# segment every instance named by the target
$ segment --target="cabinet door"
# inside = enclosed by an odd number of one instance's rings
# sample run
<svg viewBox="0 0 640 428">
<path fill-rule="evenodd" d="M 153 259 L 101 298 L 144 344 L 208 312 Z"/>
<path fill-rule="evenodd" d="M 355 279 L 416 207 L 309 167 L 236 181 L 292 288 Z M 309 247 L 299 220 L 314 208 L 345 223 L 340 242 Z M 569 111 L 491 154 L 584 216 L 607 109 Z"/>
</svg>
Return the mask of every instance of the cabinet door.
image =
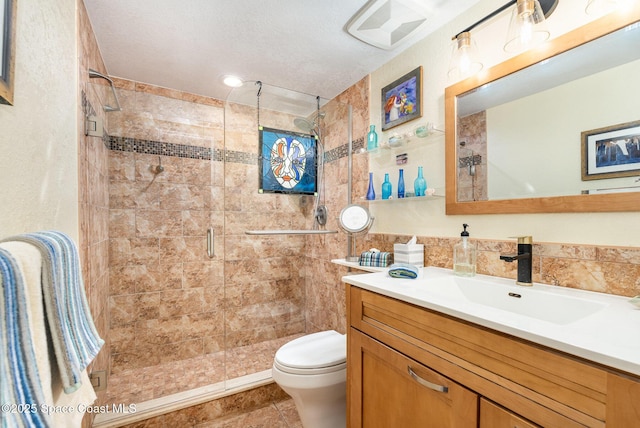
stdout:
<svg viewBox="0 0 640 428">
<path fill-rule="evenodd" d="M 348 371 L 349 423 L 350 428 L 407 428 L 418 427 L 441 428 L 458 428 L 477 427 L 478 403 L 477 395 L 447 378 L 352 328 L 349 333 Z"/>
<path fill-rule="evenodd" d="M 540 426 L 528 421 L 513 413 L 481 397 L 480 412 L 480 428 L 540 428 Z"/>
</svg>

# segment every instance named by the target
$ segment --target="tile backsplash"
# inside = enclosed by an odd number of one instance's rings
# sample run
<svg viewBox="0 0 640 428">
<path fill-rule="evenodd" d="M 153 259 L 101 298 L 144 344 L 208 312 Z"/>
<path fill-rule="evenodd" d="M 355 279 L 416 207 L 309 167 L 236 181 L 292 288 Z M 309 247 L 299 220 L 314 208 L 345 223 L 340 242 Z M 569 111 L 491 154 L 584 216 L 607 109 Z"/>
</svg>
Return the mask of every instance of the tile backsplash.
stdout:
<svg viewBox="0 0 640 428">
<path fill-rule="evenodd" d="M 534 242 L 533 251 L 533 278 L 534 282 L 631 297 L 640 294 L 640 247 L 613 247 L 597 245 Z M 500 240 L 470 239 L 478 245 L 477 273 L 516 279 L 517 264 L 500 261 L 499 255 L 505 253 L 515 253 L 517 249 L 515 240 Z M 434 266 L 446 268 L 453 268 L 453 247 L 459 238 L 418 237 L 418 243 L 423 243 L 425 247 L 425 266 Z M 370 234 L 367 240 L 366 246 L 375 247 L 383 251 L 393 251 L 393 244 L 407 241 L 411 236 L 386 234 Z"/>
</svg>

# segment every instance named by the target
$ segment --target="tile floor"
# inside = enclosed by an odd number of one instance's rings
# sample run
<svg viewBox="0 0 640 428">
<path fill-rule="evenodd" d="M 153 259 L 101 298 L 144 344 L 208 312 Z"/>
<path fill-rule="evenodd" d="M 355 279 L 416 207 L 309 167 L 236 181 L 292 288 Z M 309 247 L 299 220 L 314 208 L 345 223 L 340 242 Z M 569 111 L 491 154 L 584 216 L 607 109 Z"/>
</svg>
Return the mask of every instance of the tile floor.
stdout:
<svg viewBox="0 0 640 428">
<path fill-rule="evenodd" d="M 217 419 L 218 420 L 196 425 L 191 428 L 301 428 L 303 427 L 292 399 L 271 403 L 268 405 L 245 412 L 241 414 L 232 415 Z"/>
<path fill-rule="evenodd" d="M 221 382 L 226 378 L 231 379 L 271 368 L 275 353 L 281 345 L 301 335 L 294 335 L 270 341 L 233 349 L 228 352 L 226 358 L 223 353 L 210 354 L 186 360 L 112 374 L 108 380 L 106 404 L 123 404 L 138 403 L 187 390 Z"/>
</svg>

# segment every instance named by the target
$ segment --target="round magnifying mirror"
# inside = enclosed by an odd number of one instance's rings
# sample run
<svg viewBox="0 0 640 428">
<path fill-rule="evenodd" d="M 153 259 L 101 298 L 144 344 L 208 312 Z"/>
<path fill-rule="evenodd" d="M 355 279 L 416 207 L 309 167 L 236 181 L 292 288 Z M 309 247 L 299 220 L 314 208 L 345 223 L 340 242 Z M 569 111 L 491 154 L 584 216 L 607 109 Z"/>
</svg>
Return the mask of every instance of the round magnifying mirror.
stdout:
<svg viewBox="0 0 640 428">
<path fill-rule="evenodd" d="M 346 207 L 340 212 L 339 219 L 340 226 L 346 231 L 350 233 L 360 233 L 369 229 L 373 220 L 369 212 L 365 207 L 355 204 Z"/>
</svg>

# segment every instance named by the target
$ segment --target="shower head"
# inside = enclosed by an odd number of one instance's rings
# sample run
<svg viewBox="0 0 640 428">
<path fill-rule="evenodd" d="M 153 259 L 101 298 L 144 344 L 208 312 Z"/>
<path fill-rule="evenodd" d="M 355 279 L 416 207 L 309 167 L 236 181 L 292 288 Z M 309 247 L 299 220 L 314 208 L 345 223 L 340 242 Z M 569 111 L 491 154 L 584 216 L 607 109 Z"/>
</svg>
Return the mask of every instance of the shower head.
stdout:
<svg viewBox="0 0 640 428">
<path fill-rule="evenodd" d="M 296 117 L 293 122 L 296 127 L 305 132 L 312 133 L 317 133 L 315 128 L 319 126 L 319 120 L 324 118 L 327 113 L 320 111 L 310 119 L 306 119 L 301 117 Z"/>
<path fill-rule="evenodd" d="M 312 132 L 314 128 L 314 124 L 313 124 L 306 119 L 300 117 L 296 117 L 293 122 L 296 127 L 305 132 Z"/>
</svg>

